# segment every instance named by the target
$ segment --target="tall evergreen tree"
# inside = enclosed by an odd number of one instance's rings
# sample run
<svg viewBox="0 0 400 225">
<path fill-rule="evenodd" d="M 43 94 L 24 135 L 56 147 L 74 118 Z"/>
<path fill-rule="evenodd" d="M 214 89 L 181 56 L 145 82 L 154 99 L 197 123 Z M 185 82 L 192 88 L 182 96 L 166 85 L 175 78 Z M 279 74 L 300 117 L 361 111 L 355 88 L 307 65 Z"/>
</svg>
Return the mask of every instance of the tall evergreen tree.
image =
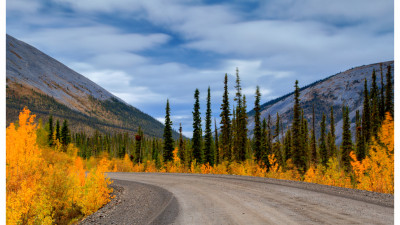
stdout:
<svg viewBox="0 0 400 225">
<path fill-rule="evenodd" d="M 263 154 L 262 155 L 262 159 L 264 163 L 267 167 L 269 170 L 270 164 L 269 166 L 268 155 L 270 155 L 272 152 L 272 143 L 273 139 L 272 130 L 272 123 L 270 114 L 269 113 L 266 127 L 266 148 Z"/>
<path fill-rule="evenodd" d="M 173 160 L 174 141 L 172 137 L 172 122 L 170 118 L 170 109 L 169 100 L 167 99 L 166 109 L 165 124 L 163 136 L 164 139 L 163 156 L 165 162 L 168 162 Z"/>
<path fill-rule="evenodd" d="M 261 144 L 262 134 L 260 116 L 260 99 L 261 95 L 259 90 L 259 86 L 256 87 L 255 104 L 254 110 L 255 112 L 254 121 L 255 125 L 254 126 L 254 154 L 257 162 L 259 162 L 261 159 Z"/>
<path fill-rule="evenodd" d="M 296 80 L 295 84 L 294 101 L 294 105 L 293 110 L 294 114 L 292 126 L 292 156 L 294 165 L 295 165 L 300 172 L 304 172 L 306 168 L 306 166 L 305 153 L 303 152 L 301 136 L 301 112 L 300 101 L 299 96 L 300 98 L 300 93 L 298 85 L 298 80 Z"/>
<path fill-rule="evenodd" d="M 140 126 L 139 127 L 137 134 L 135 136 L 135 155 L 136 155 L 135 159 L 136 163 L 140 163 L 143 162 L 142 144 L 143 140 L 141 139 L 145 138 L 143 136 L 143 132 Z M 124 157 L 124 155 L 121 156 Z"/>
<path fill-rule="evenodd" d="M 68 129 L 68 124 L 67 120 L 64 120 L 63 125 L 61 129 L 61 141 L 62 145 L 67 146 L 70 142 L 71 140 L 69 128 Z"/>
<path fill-rule="evenodd" d="M 56 140 L 61 141 L 61 132 L 59 119 L 58 121 L 57 119 L 55 131 L 55 135 L 54 135 L 56 139 Z"/>
<path fill-rule="evenodd" d="M 274 139 L 275 139 L 273 144 L 273 148 L 272 152 L 275 156 L 277 160 L 280 165 L 283 165 L 283 158 L 281 150 L 281 142 L 279 137 L 280 133 L 280 118 L 278 113 L 277 111 L 275 127 L 273 138 Z"/>
<path fill-rule="evenodd" d="M 372 82 L 370 100 L 371 98 L 371 135 L 377 137 L 378 131 L 378 129 L 380 126 L 379 99 L 379 92 L 378 87 L 376 81 L 376 75 L 375 68 L 372 73 Z"/>
<path fill-rule="evenodd" d="M 242 105 L 242 88 L 240 84 L 239 70 L 240 69 L 236 68 L 236 83 L 235 87 L 236 91 L 235 98 L 233 99 L 236 103 L 236 111 L 234 107 L 234 109 L 232 126 L 233 132 L 233 141 L 232 152 L 234 156 L 237 161 L 241 161 L 240 156 L 239 158 L 240 153 L 242 150 L 242 142 L 241 144 L 242 139 L 241 135 L 242 133 L 240 129 L 241 129 L 241 125 Z"/>
<path fill-rule="evenodd" d="M 185 147 L 183 139 L 182 131 L 182 127 L 180 122 L 179 133 L 179 142 L 178 155 L 183 165 L 185 165 Z"/>
<path fill-rule="evenodd" d="M 306 163 L 306 170 L 308 169 L 309 161 L 308 152 L 309 154 L 309 138 L 308 123 L 306 119 L 304 117 L 304 113 L 302 110 L 302 132 L 303 146 L 303 150 Z"/>
<path fill-rule="evenodd" d="M 326 144 L 326 117 L 324 113 L 323 112 L 322 117 L 321 123 L 320 125 L 321 127 L 319 143 L 319 148 L 321 164 L 324 166 L 326 166 L 328 161 L 328 154 Z"/>
<path fill-rule="evenodd" d="M 218 129 L 217 131 L 216 119 L 214 119 L 215 129 L 215 152 L 216 158 L 215 156 L 215 161 L 217 165 L 220 164 L 221 160 L 222 160 L 220 156 L 219 142 Z"/>
<path fill-rule="evenodd" d="M 224 87 L 223 100 L 221 106 L 221 115 L 220 113 L 221 121 L 220 120 L 221 128 L 221 141 L 220 139 L 222 158 L 226 160 L 231 161 L 231 153 L 230 155 L 231 147 L 231 128 L 230 111 L 229 100 L 228 83 L 228 79 L 227 74 L 225 74 L 224 83 Z"/>
<path fill-rule="evenodd" d="M 333 109 L 333 106 L 331 106 L 330 115 L 330 130 L 328 134 L 328 158 L 330 158 L 337 155 L 336 143 L 335 124 Z"/>
<path fill-rule="evenodd" d="M 343 106 L 343 128 L 342 135 L 341 154 L 341 160 L 344 167 L 346 171 L 350 171 L 351 167 L 350 162 L 350 158 L 349 154 L 353 149 L 352 137 L 350 129 L 350 127 L 349 110 L 347 106 Z"/>
<path fill-rule="evenodd" d="M 208 87 L 207 104 L 206 114 L 205 129 L 205 140 L 204 149 L 205 159 L 205 163 L 209 163 L 210 165 L 214 165 L 214 157 L 213 145 L 212 141 L 213 141 L 211 126 L 211 98 L 210 87 Z"/>
<path fill-rule="evenodd" d="M 387 68 L 386 78 L 385 97 L 385 112 L 389 112 L 393 118 L 394 114 L 393 95 L 393 88 L 391 76 L 391 65 L 388 65 Z"/>
<path fill-rule="evenodd" d="M 363 104 L 362 123 L 362 132 L 365 143 L 368 143 L 370 139 L 371 135 L 371 121 L 369 99 L 369 95 L 367 83 L 367 81 L 365 78 L 364 89 L 364 99 Z"/>
<path fill-rule="evenodd" d="M 314 106 L 313 104 L 312 111 L 312 130 L 310 144 L 310 160 L 311 164 L 315 166 L 317 162 L 317 152 L 316 143 L 315 126 L 315 113 Z"/>
<path fill-rule="evenodd" d="M 201 145 L 202 137 L 201 121 L 200 110 L 199 95 L 199 91 L 197 88 L 194 95 L 195 101 L 193 115 L 193 130 L 192 145 L 192 149 L 193 157 L 196 161 L 198 163 L 203 163 L 203 154 Z"/>
<path fill-rule="evenodd" d="M 248 119 L 246 111 L 247 111 L 247 108 L 246 97 L 244 94 L 243 99 L 242 106 L 240 116 L 241 117 L 239 121 L 240 121 L 240 134 L 239 136 L 240 140 L 240 144 L 241 144 L 239 149 L 238 160 L 243 161 L 246 159 L 246 155 L 247 141 L 247 131 L 248 133 L 247 124 L 247 119 Z"/>
<path fill-rule="evenodd" d="M 53 117 L 54 116 L 50 115 L 48 123 L 49 123 L 49 129 L 48 140 L 49 146 L 52 146 L 53 144 L 53 135 L 54 131 L 53 122 Z"/>
<path fill-rule="evenodd" d="M 380 98 L 380 115 L 381 121 L 383 121 L 385 116 L 384 113 L 385 115 L 385 97 L 384 92 L 385 88 L 384 84 L 383 73 L 382 63 L 380 63 L 380 67 L 381 81 Z"/>
<path fill-rule="evenodd" d="M 359 110 L 357 110 L 356 113 L 356 155 L 358 160 L 360 161 L 365 158 L 365 154 L 364 139 L 362 135 L 361 122 L 361 118 Z"/>
<path fill-rule="evenodd" d="M 267 155 L 268 141 L 268 137 L 267 122 L 265 118 L 264 118 L 262 122 L 261 129 L 261 134 L 262 132 L 261 139 L 260 157 L 260 160 L 262 160 L 266 157 L 263 156 Z"/>
</svg>

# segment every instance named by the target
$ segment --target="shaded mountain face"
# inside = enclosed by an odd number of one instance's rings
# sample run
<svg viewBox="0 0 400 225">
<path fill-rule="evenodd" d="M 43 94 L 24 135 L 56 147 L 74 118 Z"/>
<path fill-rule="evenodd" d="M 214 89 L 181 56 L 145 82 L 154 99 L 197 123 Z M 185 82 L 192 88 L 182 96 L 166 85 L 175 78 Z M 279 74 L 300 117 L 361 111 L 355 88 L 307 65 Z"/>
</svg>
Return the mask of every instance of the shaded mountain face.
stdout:
<svg viewBox="0 0 400 225">
<path fill-rule="evenodd" d="M 301 106 L 304 111 L 304 115 L 308 122 L 310 130 L 312 125 L 312 107 L 315 106 L 315 122 L 317 137 L 319 136 L 320 130 L 320 123 L 323 112 L 327 117 L 327 129 L 329 129 L 330 118 L 329 118 L 331 105 L 333 107 L 336 132 L 336 143 L 340 145 L 342 137 L 342 106 L 345 105 L 349 107 L 352 134 L 354 140 L 355 128 L 355 123 L 356 109 L 362 113 L 363 103 L 364 80 L 367 79 L 369 89 L 372 83 L 372 73 L 374 68 L 376 72 L 376 82 L 381 89 L 381 74 L 380 63 L 367 65 L 354 68 L 345 71 L 316 82 L 300 89 L 300 102 Z M 266 103 L 261 106 L 261 122 L 265 117 L 266 121 L 271 114 L 272 125 L 275 125 L 276 115 L 278 112 L 285 132 L 292 122 L 293 116 L 294 94 L 292 93 Z M 382 62 L 383 83 L 386 84 L 386 78 L 387 66 L 391 64 L 392 72 L 392 80 L 394 76 L 394 61 Z M 252 137 L 254 126 L 254 110 L 249 112 L 249 133 Z M 287 84 L 293 86 L 295 81 L 291 84 Z"/>
<path fill-rule="evenodd" d="M 6 115 L 7 125 L 12 122 L 17 120 L 19 112 L 26 106 L 38 117 L 46 120 L 51 113 L 58 120 L 68 119 L 71 129 L 76 132 L 83 131 L 91 133 L 96 129 L 103 133 L 116 131 L 134 133 L 141 127 L 146 135 L 161 138 L 163 134 L 164 125 L 152 117 L 129 105 L 90 80 L 35 48 L 8 35 L 6 38 L 6 82 L 7 86 Z M 174 138 L 178 137 L 178 133 L 174 132 Z"/>
</svg>

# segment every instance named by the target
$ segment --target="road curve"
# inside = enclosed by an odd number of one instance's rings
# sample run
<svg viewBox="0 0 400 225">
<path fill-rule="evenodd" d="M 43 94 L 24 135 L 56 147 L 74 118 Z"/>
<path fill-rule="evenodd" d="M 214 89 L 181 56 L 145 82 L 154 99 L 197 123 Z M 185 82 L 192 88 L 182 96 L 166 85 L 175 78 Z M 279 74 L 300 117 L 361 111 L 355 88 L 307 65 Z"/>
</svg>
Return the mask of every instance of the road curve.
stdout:
<svg viewBox="0 0 400 225">
<path fill-rule="evenodd" d="M 109 177 L 114 180 L 115 184 L 123 186 L 124 192 L 121 196 L 125 198 L 124 202 L 132 204 L 128 208 L 150 212 L 143 217 L 139 223 L 134 218 L 123 220 L 124 214 L 131 215 L 123 204 L 113 212 L 119 220 L 115 224 L 143 224 L 147 223 L 156 224 L 394 224 L 394 197 L 390 195 L 307 183 L 263 178 L 228 175 L 176 174 L 160 173 L 108 173 Z M 106 215 L 107 218 L 112 219 L 113 215 Z M 125 197 L 132 194 L 130 198 Z M 129 200 L 136 197 L 136 200 Z"/>
</svg>

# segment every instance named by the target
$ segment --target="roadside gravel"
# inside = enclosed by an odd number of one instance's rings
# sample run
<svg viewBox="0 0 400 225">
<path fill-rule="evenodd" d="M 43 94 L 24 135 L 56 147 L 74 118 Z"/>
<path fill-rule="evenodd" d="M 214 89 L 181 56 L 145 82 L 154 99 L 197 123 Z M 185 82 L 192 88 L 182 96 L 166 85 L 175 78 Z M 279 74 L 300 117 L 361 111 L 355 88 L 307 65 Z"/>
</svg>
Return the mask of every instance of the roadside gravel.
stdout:
<svg viewBox="0 0 400 225">
<path fill-rule="evenodd" d="M 160 173 L 108 173 L 109 177 L 114 180 L 114 185 L 124 188 L 119 197 L 117 197 L 101 210 L 85 220 L 83 224 L 394 224 L 394 195 L 370 192 L 309 183 L 254 177 L 227 175 L 182 174 Z"/>
<path fill-rule="evenodd" d="M 115 196 L 109 203 L 93 214 L 87 217 L 79 223 L 82 225 L 103 224 L 141 224 L 160 224 L 160 220 L 168 224 L 175 219 L 178 211 L 178 205 L 174 196 L 168 191 L 156 186 L 129 181 L 118 180 L 114 180 L 110 187 L 114 189 L 113 195 Z"/>
</svg>

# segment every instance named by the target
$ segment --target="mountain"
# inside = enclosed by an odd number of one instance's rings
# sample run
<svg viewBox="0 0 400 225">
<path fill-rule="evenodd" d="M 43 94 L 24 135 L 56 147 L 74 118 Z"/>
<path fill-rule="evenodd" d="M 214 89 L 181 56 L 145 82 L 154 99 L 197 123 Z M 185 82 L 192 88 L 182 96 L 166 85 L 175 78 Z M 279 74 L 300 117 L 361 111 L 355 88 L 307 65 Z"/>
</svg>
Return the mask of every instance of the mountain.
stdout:
<svg viewBox="0 0 400 225">
<path fill-rule="evenodd" d="M 19 112 L 26 106 L 38 117 L 46 121 L 51 113 L 58 120 L 68 119 L 71 129 L 75 132 L 84 131 L 90 133 L 98 129 L 101 133 L 113 132 L 124 132 L 135 133 L 140 126 L 146 135 L 161 138 L 163 134 L 164 125 L 152 117 L 120 99 L 82 75 L 74 71 L 56 60 L 33 47 L 8 35 L 7 34 L 6 40 L 6 119 L 7 125 L 12 122 L 17 120 Z M 174 138 L 178 138 L 178 134 L 174 132 Z"/>
<path fill-rule="evenodd" d="M 356 110 L 362 112 L 363 104 L 363 100 L 364 80 L 367 79 L 369 89 L 371 87 L 372 79 L 372 72 L 374 68 L 376 72 L 376 80 L 379 88 L 381 88 L 381 74 L 380 63 L 377 63 L 353 68 L 329 77 L 325 79 L 315 82 L 300 89 L 300 103 L 310 127 L 312 119 L 312 106 L 314 105 L 315 109 L 316 123 L 316 131 L 319 135 L 320 127 L 319 122 L 321 121 L 323 112 L 327 117 L 327 123 L 329 128 L 329 123 L 330 107 L 332 106 L 334 110 L 334 114 L 336 133 L 337 138 L 335 143 L 340 144 L 342 132 L 342 105 L 348 105 L 350 114 L 351 126 L 353 134 L 353 139 L 355 135 L 355 122 Z M 279 98 L 269 101 L 261 106 L 261 120 L 267 119 L 270 114 L 273 126 L 276 120 L 276 115 L 278 112 L 285 130 L 291 125 L 293 117 L 294 94 L 293 92 Z M 386 84 L 386 78 L 387 66 L 391 64 L 392 72 L 392 79 L 394 79 L 394 61 L 382 62 L 384 84 Z M 252 136 L 254 125 L 254 109 L 248 113 L 249 135 Z M 288 85 L 293 86 L 294 82 Z"/>
</svg>

